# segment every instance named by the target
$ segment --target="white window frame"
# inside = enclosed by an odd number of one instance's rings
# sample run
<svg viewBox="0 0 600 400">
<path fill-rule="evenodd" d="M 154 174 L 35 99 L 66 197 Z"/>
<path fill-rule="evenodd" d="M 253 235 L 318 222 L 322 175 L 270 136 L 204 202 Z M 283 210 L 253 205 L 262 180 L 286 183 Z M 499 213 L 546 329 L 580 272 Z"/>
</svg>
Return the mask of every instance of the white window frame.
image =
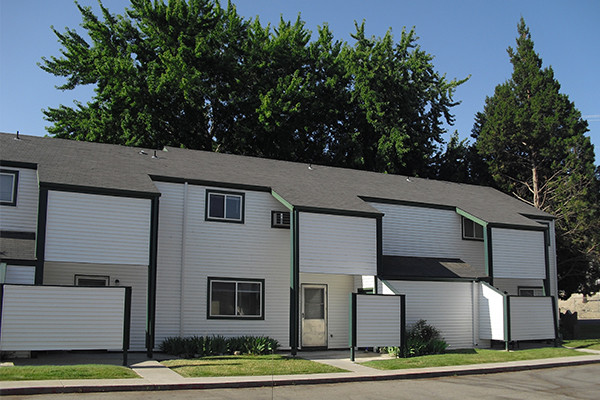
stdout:
<svg viewBox="0 0 600 400">
<path fill-rule="evenodd" d="M 75 287 L 76 286 L 90 286 L 88 285 L 82 285 L 79 280 L 90 280 L 101 281 L 105 284 L 101 285 L 91 285 L 94 286 L 109 286 L 110 284 L 110 277 L 108 276 L 96 275 L 82 275 L 76 274 L 74 280 Z"/>
<path fill-rule="evenodd" d="M 4 176 L 8 176 L 12 177 L 12 182 L 11 199 L 7 200 L 0 199 L 0 205 L 12 206 L 16 206 L 17 200 L 18 181 L 19 171 L 16 170 L 0 169 L 0 175 Z"/>
<path fill-rule="evenodd" d="M 206 207 L 205 219 L 208 221 L 233 222 L 238 223 L 244 223 L 244 218 L 245 198 L 244 193 L 234 192 L 230 192 L 215 190 L 206 190 Z M 211 204 L 213 196 L 222 196 L 224 204 L 223 205 L 223 217 L 211 215 Z M 227 206 L 228 202 L 228 198 L 238 198 L 240 206 L 239 214 L 239 218 L 228 217 Z"/>
<path fill-rule="evenodd" d="M 264 320 L 264 309 L 265 289 L 264 280 L 260 279 L 220 278 L 208 277 L 207 319 L 225 319 Z M 234 301 L 236 315 L 227 315 L 217 314 L 213 315 L 212 311 L 213 287 L 212 283 L 222 283 L 235 284 Z M 259 284 L 260 295 L 259 313 L 258 315 L 245 315 L 239 314 L 238 303 L 239 284 Z"/>
<path fill-rule="evenodd" d="M 522 286 L 518 287 L 518 295 L 524 297 L 531 297 L 544 296 L 544 291 L 543 287 L 539 286 L 540 287 L 520 287 Z M 526 293 L 528 294 L 523 294 Z"/>
<path fill-rule="evenodd" d="M 461 224 L 462 232 L 462 238 L 466 240 L 472 240 L 483 241 L 484 239 L 484 231 L 483 231 L 485 228 L 479 224 L 467 218 L 463 217 L 462 218 Z M 470 236 L 466 235 L 466 231 L 465 226 L 466 223 L 472 224 L 473 236 Z M 480 227 L 481 229 L 481 236 L 477 236 L 477 231 L 476 227 Z"/>
</svg>

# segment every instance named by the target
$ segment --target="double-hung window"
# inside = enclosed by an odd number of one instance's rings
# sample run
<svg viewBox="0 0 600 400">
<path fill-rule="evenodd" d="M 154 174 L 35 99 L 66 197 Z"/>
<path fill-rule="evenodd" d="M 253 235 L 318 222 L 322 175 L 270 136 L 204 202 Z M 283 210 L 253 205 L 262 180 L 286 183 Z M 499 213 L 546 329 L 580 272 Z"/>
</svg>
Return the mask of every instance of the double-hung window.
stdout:
<svg viewBox="0 0 600 400">
<path fill-rule="evenodd" d="M 208 278 L 209 293 L 208 314 L 208 318 L 258 319 L 264 319 L 264 280 L 231 279 L 229 278 Z"/>
<path fill-rule="evenodd" d="M 242 223 L 244 222 L 244 194 L 232 192 L 214 191 L 207 190 L 206 195 L 206 220 L 217 221 L 235 222 Z"/>
<path fill-rule="evenodd" d="M 462 233 L 463 239 L 480 240 L 484 240 L 483 226 L 478 224 L 473 221 L 463 217 L 462 220 Z"/>
<path fill-rule="evenodd" d="M 12 170 L 0 169 L 0 205 L 16 206 L 17 193 L 18 181 L 18 171 Z"/>
</svg>

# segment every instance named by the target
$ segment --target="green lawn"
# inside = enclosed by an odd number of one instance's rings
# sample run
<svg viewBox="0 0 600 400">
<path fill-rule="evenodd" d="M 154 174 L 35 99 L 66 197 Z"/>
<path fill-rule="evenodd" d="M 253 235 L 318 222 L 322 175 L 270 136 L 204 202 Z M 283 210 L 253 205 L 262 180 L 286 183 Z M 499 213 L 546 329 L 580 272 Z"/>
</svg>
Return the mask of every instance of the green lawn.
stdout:
<svg viewBox="0 0 600 400">
<path fill-rule="evenodd" d="M 197 359 L 187 359 L 163 361 L 162 364 L 170 368 L 184 377 L 243 376 L 309 374 L 320 373 L 347 372 L 345 370 L 299 358 L 292 358 L 280 355 L 266 355 L 264 356 L 225 356 L 205 357 Z"/>
<path fill-rule="evenodd" d="M 585 355 L 585 353 L 570 349 L 549 347 L 551 348 L 543 348 L 512 351 L 508 352 L 500 350 L 475 349 L 448 351 L 446 354 L 384 360 L 369 361 L 361 364 L 370 367 L 383 370 L 417 368 L 462 365 L 514 361 Z"/>
<path fill-rule="evenodd" d="M 566 347 L 581 348 L 597 350 L 600 350 L 600 339 L 577 339 L 575 340 L 567 340 L 563 341 L 563 345 Z"/>
<path fill-rule="evenodd" d="M 32 380 L 49 380 L 72 379 L 110 379 L 133 378 L 140 378 L 137 374 L 130 369 L 125 367 L 109 365 L 85 364 L 81 365 L 55 366 L 50 365 L 36 366 L 6 366 L 0 367 L 0 380 L 5 381 Z"/>
</svg>

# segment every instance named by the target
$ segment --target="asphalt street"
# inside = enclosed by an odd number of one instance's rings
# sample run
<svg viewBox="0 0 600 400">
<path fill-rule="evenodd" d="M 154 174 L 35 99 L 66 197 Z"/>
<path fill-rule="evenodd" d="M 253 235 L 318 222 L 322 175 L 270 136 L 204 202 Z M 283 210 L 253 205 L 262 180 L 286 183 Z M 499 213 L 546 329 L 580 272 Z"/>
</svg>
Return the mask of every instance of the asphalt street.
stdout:
<svg viewBox="0 0 600 400">
<path fill-rule="evenodd" d="M 345 399 L 353 400 L 376 399 L 446 399 L 450 400 L 481 399 L 525 399 L 529 400 L 568 399 L 591 399 L 596 400 L 600 398 L 600 364 L 565 367 L 528 371 L 427 379 L 383 381 L 333 384 L 254 388 L 140 392 L 127 392 L 17 396 L 4 396 L 8 400 L 26 399 L 31 400 L 74 399 L 97 400 L 119 399 L 132 400 L 150 400 L 233 399 L 238 400 L 271 399 Z"/>
</svg>

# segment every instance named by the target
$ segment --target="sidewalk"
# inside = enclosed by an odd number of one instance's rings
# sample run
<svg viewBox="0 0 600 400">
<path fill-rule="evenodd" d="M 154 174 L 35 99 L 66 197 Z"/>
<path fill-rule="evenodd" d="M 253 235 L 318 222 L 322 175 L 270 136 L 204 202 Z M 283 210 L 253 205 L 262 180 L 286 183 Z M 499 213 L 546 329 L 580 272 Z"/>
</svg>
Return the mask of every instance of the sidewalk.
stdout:
<svg viewBox="0 0 600 400">
<path fill-rule="evenodd" d="M 549 368 L 600 363 L 600 351 L 586 350 L 590 355 L 559 358 L 484 364 L 385 371 L 373 369 L 350 361 L 349 351 L 301 352 L 300 357 L 345 369 L 350 372 L 324 374 L 222 377 L 186 378 L 161 365 L 158 361 L 147 359 L 142 354 L 132 354 L 130 358 L 132 369 L 142 377 L 140 379 L 84 380 L 20 381 L 0 381 L 0 395 L 15 395 L 84 392 L 175 390 L 233 388 L 333 383 L 364 381 L 430 378 L 448 376 L 481 374 Z M 85 363 L 118 363 L 120 354 L 96 354 L 92 360 L 87 353 Z M 384 358 L 388 355 L 358 352 L 356 361 L 361 362 L 376 358 Z M 74 353 L 66 362 L 74 364 L 82 363 L 82 357 Z M 61 364 L 65 363 L 65 356 L 61 356 Z M 29 364 L 37 363 L 31 360 Z"/>
</svg>

